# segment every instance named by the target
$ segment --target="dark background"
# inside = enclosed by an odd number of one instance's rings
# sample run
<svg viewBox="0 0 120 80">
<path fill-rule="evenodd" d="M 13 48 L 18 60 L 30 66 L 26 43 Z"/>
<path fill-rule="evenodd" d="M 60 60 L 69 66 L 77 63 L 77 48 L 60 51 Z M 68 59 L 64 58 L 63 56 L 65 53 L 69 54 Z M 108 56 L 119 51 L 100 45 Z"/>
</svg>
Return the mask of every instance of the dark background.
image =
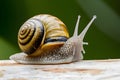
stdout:
<svg viewBox="0 0 120 80">
<path fill-rule="evenodd" d="M 79 32 L 80 33 L 90 20 L 94 14 L 97 15 L 97 18 L 90 28 L 85 37 L 84 41 L 88 41 L 89 43 L 89 45 L 88 46 L 84 46 L 85 48 L 86 54 L 84 55 L 85 57 L 85 59 L 105 59 L 116 58 L 120 58 L 120 1 L 118 0 L 72 0 L 0 0 L 0 59 L 8 59 L 10 55 L 15 53 L 20 52 L 20 50 L 17 43 L 17 34 L 20 27 L 25 21 L 31 17 L 32 17 L 39 14 L 50 14 L 55 16 L 61 19 L 67 26 L 70 33 L 70 36 L 72 36 L 74 27 L 76 23 L 77 17 L 79 15 L 81 15 L 81 18 Z"/>
</svg>

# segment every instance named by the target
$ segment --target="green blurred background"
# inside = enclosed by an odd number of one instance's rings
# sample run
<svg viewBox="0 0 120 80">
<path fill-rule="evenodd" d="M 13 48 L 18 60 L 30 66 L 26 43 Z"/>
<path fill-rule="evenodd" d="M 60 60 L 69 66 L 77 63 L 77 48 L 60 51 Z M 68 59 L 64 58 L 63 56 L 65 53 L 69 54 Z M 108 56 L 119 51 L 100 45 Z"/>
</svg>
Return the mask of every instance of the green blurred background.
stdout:
<svg viewBox="0 0 120 80">
<path fill-rule="evenodd" d="M 20 52 L 20 50 L 17 43 L 17 34 L 20 27 L 26 20 L 33 16 L 40 14 L 50 14 L 56 16 L 62 20 L 66 25 L 68 28 L 69 33 L 70 31 L 70 36 L 72 36 L 74 27 L 76 23 L 77 17 L 80 13 L 81 17 L 79 32 L 80 33 L 90 20 L 94 14 L 97 15 L 97 18 L 90 28 L 85 37 L 84 41 L 88 41 L 89 43 L 89 45 L 88 46 L 84 46 L 85 48 L 86 54 L 84 55 L 85 59 L 105 59 L 116 58 L 120 58 L 120 1 L 118 0 L 72 0 L 0 0 L 0 59 L 9 59 L 9 56 L 15 53 Z"/>
</svg>

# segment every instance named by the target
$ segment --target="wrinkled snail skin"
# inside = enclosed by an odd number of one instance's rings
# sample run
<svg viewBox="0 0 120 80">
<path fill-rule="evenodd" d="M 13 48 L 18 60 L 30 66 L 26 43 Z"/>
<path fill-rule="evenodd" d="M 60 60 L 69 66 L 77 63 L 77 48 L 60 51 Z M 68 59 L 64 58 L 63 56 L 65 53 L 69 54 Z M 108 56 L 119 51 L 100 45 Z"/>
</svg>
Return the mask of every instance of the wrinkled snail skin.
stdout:
<svg viewBox="0 0 120 80">
<path fill-rule="evenodd" d="M 72 61 L 73 57 L 73 52 L 71 46 L 72 48 L 72 45 L 67 43 L 66 44 L 68 45 L 63 45 L 62 47 L 55 49 L 49 52 L 47 52 L 43 54 L 39 55 L 41 56 L 31 57 L 29 56 L 23 52 L 19 53 L 16 54 L 10 57 L 13 61 L 14 60 L 19 63 L 28 64 L 55 64 L 66 63 L 70 63 Z"/>
<path fill-rule="evenodd" d="M 24 44 L 22 43 L 24 45 L 28 47 L 22 49 L 23 52 L 14 54 L 15 55 L 10 56 L 10 59 L 15 61 L 19 63 L 28 64 L 54 64 L 69 63 L 81 60 L 83 59 L 83 55 L 82 52 L 85 53 L 83 46 L 84 44 L 88 44 L 87 42 L 83 42 L 84 37 L 87 31 L 92 23 L 96 18 L 96 16 L 94 16 L 88 24 L 80 34 L 79 36 L 78 33 L 78 29 L 80 17 L 79 15 L 78 18 L 73 35 L 73 36 L 69 38 L 69 35 L 67 31 L 66 27 L 61 20 L 60 22 L 59 19 L 50 15 L 47 15 L 46 14 L 44 15 L 39 15 L 32 18 L 29 20 L 33 19 L 37 19 L 40 25 L 37 24 L 39 27 L 38 31 L 36 28 L 36 30 L 41 33 L 39 33 L 39 34 L 43 34 L 43 36 L 39 36 L 36 37 L 31 39 L 30 37 L 29 37 L 31 40 L 27 42 L 28 41 L 24 40 Z M 34 35 L 30 34 L 26 34 L 29 33 L 32 31 L 32 33 L 36 31 L 33 31 L 35 30 L 25 31 L 23 30 L 21 33 L 19 30 L 18 37 L 19 37 L 19 34 L 25 34 L 25 35 L 21 37 L 24 39 L 23 37 L 28 35 L 34 37 L 35 35 L 37 33 L 34 33 Z M 35 43 L 36 41 L 35 42 L 31 42 L 34 39 L 36 39 L 39 38 L 37 41 L 38 41 L 42 41 L 40 42 Z M 60 25 L 59 28 L 62 26 L 62 28 L 61 29 L 55 28 L 56 26 Z M 19 38 L 18 40 L 19 45 L 21 48 L 21 44 Z M 57 32 L 60 32 L 60 34 L 53 34 Z M 31 24 L 27 26 L 34 25 L 36 25 L 32 23 Z M 30 43 L 30 42 L 32 43 L 28 45 L 25 44 Z M 44 28 L 44 30 L 42 31 L 43 27 Z M 32 48 L 30 47 L 28 46 L 32 46 Z M 33 47 L 34 46 L 38 46 L 37 47 Z M 29 51 L 28 48 L 31 49 Z M 44 32 L 45 33 L 42 33 L 40 32 Z M 32 52 L 31 50 L 33 48 Z M 48 17 L 48 16 L 49 16 L 49 20 Z M 46 27 L 43 26 L 48 26 Z M 26 28 L 29 29 L 28 27 Z M 53 31 L 55 30 L 56 30 L 57 31 Z M 42 40 L 41 37 L 43 38 Z M 37 23 L 37 21 L 35 22 Z M 23 25 L 25 25 L 24 23 Z M 54 25 L 55 23 L 55 27 Z M 20 29 L 22 29 L 21 27 Z M 53 30 L 51 29 L 55 29 Z"/>
</svg>

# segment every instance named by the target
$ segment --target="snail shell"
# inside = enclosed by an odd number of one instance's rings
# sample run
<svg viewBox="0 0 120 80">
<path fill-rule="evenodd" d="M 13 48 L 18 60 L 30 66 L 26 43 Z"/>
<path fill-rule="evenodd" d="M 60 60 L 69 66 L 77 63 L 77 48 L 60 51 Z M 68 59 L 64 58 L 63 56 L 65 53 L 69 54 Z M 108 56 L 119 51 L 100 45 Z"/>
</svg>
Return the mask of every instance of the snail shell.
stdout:
<svg viewBox="0 0 120 80">
<path fill-rule="evenodd" d="M 87 42 L 83 42 L 84 37 L 87 31 L 92 23 L 96 18 L 96 16 L 94 16 L 82 32 L 78 36 L 78 29 L 80 17 L 79 15 L 78 18 L 74 32 L 72 37 L 70 38 L 69 39 L 69 34 L 64 23 L 56 17 L 46 14 L 41 14 L 36 16 L 35 16 L 31 18 L 22 25 L 18 33 L 18 43 L 20 48 L 23 52 L 15 54 L 11 56 L 10 55 L 10 60 L 11 59 L 19 63 L 28 64 L 53 64 L 68 63 L 76 61 L 83 59 L 82 51 L 84 54 L 85 52 L 83 46 L 83 44 L 88 44 Z"/>
<path fill-rule="evenodd" d="M 23 52 L 27 53 L 30 56 L 37 56 L 46 52 L 59 47 L 65 43 L 63 42 L 66 42 L 69 37 L 69 35 L 65 25 L 61 20 L 56 17 L 50 15 L 44 14 L 40 15 L 38 15 L 34 17 L 31 18 L 22 25 L 18 33 L 18 42 L 19 46 Z"/>
</svg>

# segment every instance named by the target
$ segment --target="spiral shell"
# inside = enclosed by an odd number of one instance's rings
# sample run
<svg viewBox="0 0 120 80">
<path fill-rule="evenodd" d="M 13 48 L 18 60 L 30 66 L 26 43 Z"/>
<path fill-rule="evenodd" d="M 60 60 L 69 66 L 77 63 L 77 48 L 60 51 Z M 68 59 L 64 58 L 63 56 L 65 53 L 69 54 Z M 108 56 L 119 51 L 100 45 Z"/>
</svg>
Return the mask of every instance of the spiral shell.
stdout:
<svg viewBox="0 0 120 80">
<path fill-rule="evenodd" d="M 66 42 L 69 37 L 69 35 L 65 25 L 61 20 L 56 17 L 46 14 L 42 14 L 35 16 L 26 21 L 21 27 L 18 33 L 18 43 L 21 50 L 31 56 L 36 56 L 41 54 L 47 51 L 49 51 L 53 49 L 57 48 L 61 46 Z"/>
</svg>

